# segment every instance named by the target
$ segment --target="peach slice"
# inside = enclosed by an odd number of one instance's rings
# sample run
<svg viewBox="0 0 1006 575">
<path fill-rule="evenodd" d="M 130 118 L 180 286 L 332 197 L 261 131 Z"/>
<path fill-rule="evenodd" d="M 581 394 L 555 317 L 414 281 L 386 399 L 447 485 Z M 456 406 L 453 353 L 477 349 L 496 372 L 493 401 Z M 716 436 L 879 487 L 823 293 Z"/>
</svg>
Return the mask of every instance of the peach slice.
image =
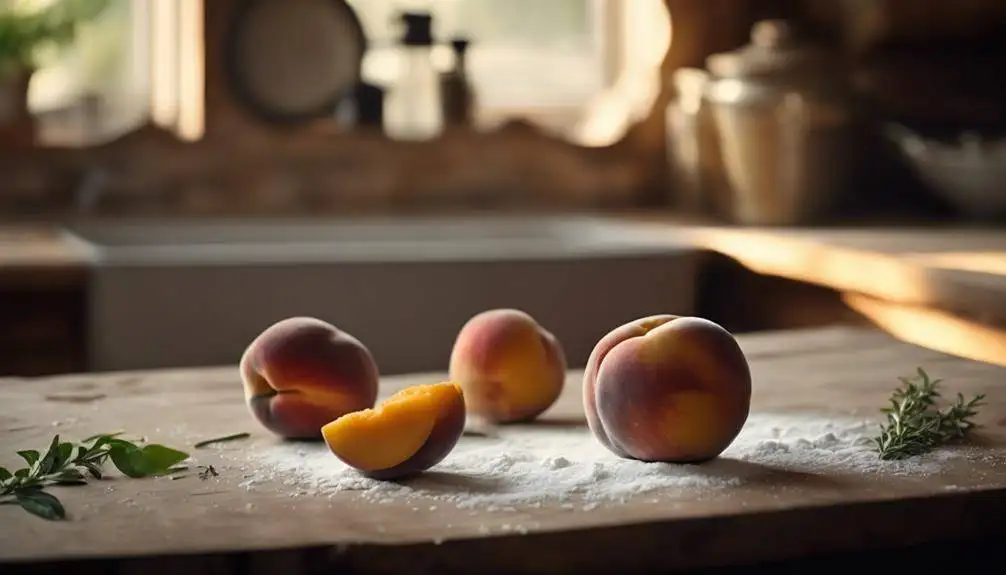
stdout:
<svg viewBox="0 0 1006 575">
<path fill-rule="evenodd" d="M 463 432 L 466 418 L 463 392 L 459 383 L 448 382 L 411 386 L 390 396 L 376 407 L 346 414 L 323 426 L 321 432 L 329 448 L 335 456 L 364 475 L 377 479 L 398 479 L 423 472 L 443 460 L 455 447 Z"/>
</svg>

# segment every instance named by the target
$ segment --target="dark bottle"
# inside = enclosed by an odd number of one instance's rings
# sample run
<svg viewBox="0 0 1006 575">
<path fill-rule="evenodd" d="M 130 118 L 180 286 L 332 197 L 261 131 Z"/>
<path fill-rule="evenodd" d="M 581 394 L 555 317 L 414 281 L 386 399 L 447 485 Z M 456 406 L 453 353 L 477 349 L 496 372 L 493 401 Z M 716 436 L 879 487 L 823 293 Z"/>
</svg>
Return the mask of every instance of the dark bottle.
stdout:
<svg viewBox="0 0 1006 575">
<path fill-rule="evenodd" d="M 474 92 L 467 73 L 466 55 L 470 42 L 463 38 L 455 38 L 450 42 L 455 55 L 455 65 L 453 69 L 441 76 L 441 93 L 444 123 L 453 126 L 470 126 L 473 122 L 473 114 L 475 102 Z"/>
</svg>

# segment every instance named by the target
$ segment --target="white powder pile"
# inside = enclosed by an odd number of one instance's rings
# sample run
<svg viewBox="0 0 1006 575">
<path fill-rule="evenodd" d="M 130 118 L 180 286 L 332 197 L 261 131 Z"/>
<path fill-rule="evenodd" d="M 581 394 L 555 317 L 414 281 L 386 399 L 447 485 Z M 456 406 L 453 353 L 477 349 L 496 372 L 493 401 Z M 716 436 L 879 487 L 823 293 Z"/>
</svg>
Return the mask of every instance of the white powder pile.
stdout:
<svg viewBox="0 0 1006 575">
<path fill-rule="evenodd" d="M 462 508 L 503 509 L 555 501 L 571 507 L 575 501 L 587 510 L 604 500 L 621 500 L 640 494 L 672 495 L 733 486 L 780 471 L 923 475 L 934 473 L 952 452 L 942 451 L 902 461 L 881 461 L 868 441 L 878 430 L 876 422 L 828 419 L 813 416 L 752 414 L 738 438 L 717 460 L 700 465 L 678 465 L 640 462 L 618 458 L 601 446 L 586 428 L 505 428 L 498 437 L 463 437 L 456 448 L 443 462 L 420 476 L 400 483 L 366 479 L 334 457 L 324 445 L 278 444 L 251 452 L 231 452 L 231 457 L 246 457 L 240 464 L 248 479 L 241 485 L 251 490 L 275 479 L 299 495 L 330 495 L 350 491 L 363 498 L 380 503 L 404 498 L 423 497 L 452 503 Z"/>
</svg>

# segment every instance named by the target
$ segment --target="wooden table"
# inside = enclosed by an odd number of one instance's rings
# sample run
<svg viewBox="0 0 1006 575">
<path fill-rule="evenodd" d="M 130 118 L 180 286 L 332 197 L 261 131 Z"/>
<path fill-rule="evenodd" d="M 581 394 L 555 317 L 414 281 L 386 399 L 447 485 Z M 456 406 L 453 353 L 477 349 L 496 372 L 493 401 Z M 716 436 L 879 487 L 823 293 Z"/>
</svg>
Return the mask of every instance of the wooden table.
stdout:
<svg viewBox="0 0 1006 575">
<path fill-rule="evenodd" d="M 842 292 L 857 293 L 902 305 L 926 307 L 956 312 L 988 322 L 1006 320 L 1006 230 L 955 227 L 905 228 L 727 228 L 711 226 L 688 226 L 685 232 L 701 246 L 731 257 L 755 271 L 826 286 Z"/>
<path fill-rule="evenodd" d="M 291 487 L 274 477 L 253 492 L 241 487 L 249 472 L 236 467 L 234 456 L 277 445 L 247 414 L 235 367 L 64 376 L 37 380 L 0 380 L 0 464 L 14 464 L 13 451 L 44 445 L 55 432 L 71 438 L 122 429 L 180 448 L 206 438 L 246 430 L 253 433 L 250 439 L 195 452 L 200 463 L 215 465 L 221 474 L 212 481 L 110 478 L 101 484 L 53 489 L 68 507 L 70 519 L 56 523 L 39 520 L 12 506 L 0 506 L 0 572 L 7 573 L 62 561 L 83 561 L 74 568 L 101 571 L 114 562 L 118 574 L 143 570 L 227 573 L 460 573 L 477 564 L 477 573 L 640 573 L 761 561 L 980 537 L 1006 538 L 1006 370 L 898 342 L 879 332 L 843 328 L 746 335 L 741 343 L 751 362 L 754 378 L 753 414 L 784 412 L 874 418 L 901 376 L 920 366 L 945 379 L 948 392 L 990 394 L 979 420 L 984 425 L 977 445 L 957 448 L 941 459 L 940 472 L 920 475 L 833 471 L 808 473 L 785 465 L 723 460 L 712 464 L 728 474 L 744 468 L 744 482 L 712 493 L 659 504 L 650 496 L 602 505 L 589 511 L 544 504 L 504 513 L 428 506 L 404 501 L 371 503 L 348 491 L 329 497 L 291 497 Z M 555 424 L 582 426 L 578 372 L 571 372 L 565 392 L 544 419 Z M 442 373 L 386 378 L 381 385 L 384 395 L 407 384 L 437 379 Z M 531 527 L 521 534 L 505 528 L 518 520 Z"/>
<path fill-rule="evenodd" d="M 628 219 L 649 224 L 659 233 L 685 234 L 699 247 L 727 256 L 756 273 L 822 286 L 840 292 L 844 303 L 875 325 L 902 340 L 968 358 L 1006 366 L 1006 229 L 943 225 L 907 227 L 887 226 L 780 228 L 726 227 L 651 215 L 637 215 Z"/>
</svg>

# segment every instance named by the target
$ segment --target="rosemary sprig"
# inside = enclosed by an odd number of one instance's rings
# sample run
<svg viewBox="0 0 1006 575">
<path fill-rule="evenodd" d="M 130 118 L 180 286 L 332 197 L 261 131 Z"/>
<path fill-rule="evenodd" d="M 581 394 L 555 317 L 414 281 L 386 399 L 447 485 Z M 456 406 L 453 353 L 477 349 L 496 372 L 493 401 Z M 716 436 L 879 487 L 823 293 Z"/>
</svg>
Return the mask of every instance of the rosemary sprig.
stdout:
<svg viewBox="0 0 1006 575">
<path fill-rule="evenodd" d="M 174 471 L 176 465 L 188 458 L 188 454 L 162 445 L 154 444 L 139 445 L 119 437 L 121 433 L 93 436 L 77 444 L 60 440 L 60 436 L 55 436 L 44 454 L 34 450 L 19 451 L 18 454 L 28 465 L 13 472 L 0 466 L 0 504 L 17 504 L 30 513 L 49 520 L 60 520 L 66 517 L 65 509 L 58 498 L 43 490 L 50 485 L 81 485 L 87 483 L 87 475 L 95 479 L 103 478 L 103 466 L 109 459 L 120 472 L 129 477 L 137 478 L 161 475 Z"/>
<path fill-rule="evenodd" d="M 977 408 L 983 405 L 984 395 L 980 394 L 967 401 L 959 392 L 954 403 L 942 410 L 936 405 L 941 396 L 939 388 L 942 379 L 932 379 L 920 366 L 914 378 L 900 377 L 903 386 L 895 389 L 890 399 L 890 406 L 881 410 L 886 416 L 886 423 L 881 426 L 880 434 L 872 440 L 881 459 L 888 460 L 903 459 L 925 453 L 938 446 L 954 440 L 964 439 L 975 426 L 973 419 L 977 412 Z"/>
</svg>

